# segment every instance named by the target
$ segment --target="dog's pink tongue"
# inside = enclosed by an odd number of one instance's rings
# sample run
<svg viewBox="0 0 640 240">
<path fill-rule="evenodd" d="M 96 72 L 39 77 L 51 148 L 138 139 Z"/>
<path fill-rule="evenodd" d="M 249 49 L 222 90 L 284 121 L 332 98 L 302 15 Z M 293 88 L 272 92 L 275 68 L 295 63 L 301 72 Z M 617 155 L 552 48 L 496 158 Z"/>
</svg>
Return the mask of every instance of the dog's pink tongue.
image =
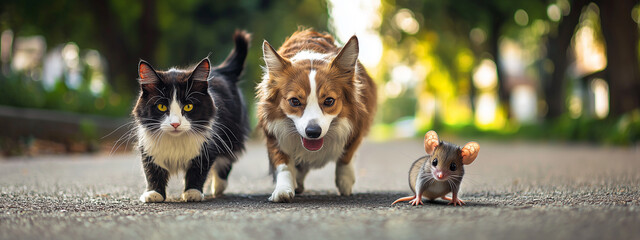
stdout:
<svg viewBox="0 0 640 240">
<path fill-rule="evenodd" d="M 303 145 L 307 150 L 312 151 L 317 151 L 321 149 L 323 145 L 323 138 L 317 139 L 310 139 L 302 138 L 302 141 Z"/>
</svg>

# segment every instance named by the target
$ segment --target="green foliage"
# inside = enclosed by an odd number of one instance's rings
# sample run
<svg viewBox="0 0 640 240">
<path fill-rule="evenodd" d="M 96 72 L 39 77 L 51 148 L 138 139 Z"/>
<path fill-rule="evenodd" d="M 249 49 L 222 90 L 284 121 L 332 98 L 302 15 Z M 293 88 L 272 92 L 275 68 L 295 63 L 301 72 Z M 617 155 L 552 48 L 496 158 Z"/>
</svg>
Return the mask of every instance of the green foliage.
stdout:
<svg viewBox="0 0 640 240">
<path fill-rule="evenodd" d="M 0 31 L 12 29 L 16 37 L 38 35 L 44 36 L 50 49 L 73 40 L 81 49 L 96 49 L 106 58 L 109 66 L 104 91 L 98 94 L 90 92 L 90 83 L 94 69 L 84 68 L 83 81 L 78 88 L 69 87 L 64 76 L 50 88 L 45 88 L 40 79 L 32 78 L 38 74 L 13 72 L 0 75 L 0 104 L 28 108 L 38 108 L 122 117 L 127 116 L 138 91 L 136 65 L 141 58 L 150 62 L 158 69 L 189 66 L 208 55 L 214 64 L 221 63 L 233 47 L 232 34 L 236 29 L 244 29 L 253 34 L 241 87 L 247 101 L 254 126 L 256 121 L 254 94 L 255 86 L 261 79 L 263 61 L 261 47 L 263 40 L 267 40 L 275 47 L 280 46 L 289 35 L 301 26 L 327 31 L 328 11 L 326 2 L 313 0 L 261 0 L 215 1 L 198 0 L 172 1 L 165 0 L 153 1 L 100 0 L 86 1 L 62 0 L 54 1 L 32 0 L 8 0 L 0 3 Z M 504 139 L 518 137 L 541 139 L 574 140 L 626 144 L 636 142 L 640 136 L 640 109 L 619 117 L 600 120 L 587 117 L 573 119 L 567 115 L 532 125 L 522 125 L 509 118 L 504 102 L 497 106 L 501 115 L 491 129 L 480 129 L 474 122 L 473 97 L 489 91 L 493 94 L 502 90 L 500 86 L 483 92 L 475 89 L 471 81 L 474 68 L 484 59 L 497 59 L 499 39 L 507 37 L 523 46 L 523 54 L 540 64 L 526 66 L 527 76 L 537 79 L 532 84 L 541 84 L 549 76 L 542 72 L 546 39 L 557 32 L 558 24 L 547 19 L 547 6 L 558 1 L 484 1 L 382 0 L 380 34 L 384 47 L 382 61 L 373 73 L 382 95 L 386 94 L 385 84 L 392 80 L 392 70 L 398 66 L 404 66 L 416 72 L 423 71 L 415 83 L 403 85 L 399 95 L 381 97 L 376 126 L 371 135 L 394 136 L 394 127 L 411 121 L 420 122 L 418 128 L 432 128 L 464 135 L 479 135 Z M 407 33 L 396 24 L 394 18 L 401 8 L 410 10 L 419 25 L 418 32 Z M 525 26 L 516 25 L 513 14 L 520 9 L 526 11 L 529 20 Z M 82 123 L 82 134 L 89 139 L 95 138 L 95 127 L 90 123 Z M 483 42 L 473 42 L 470 38 L 471 29 L 480 29 L 485 38 Z M 438 104 L 432 112 L 427 111 L 433 102 Z"/>
<path fill-rule="evenodd" d="M 248 57 L 241 87 L 252 109 L 255 84 L 261 79 L 261 45 L 264 38 L 277 47 L 294 31 L 300 26 L 313 27 L 321 31 L 327 31 L 328 11 L 325 1 L 304 0 L 276 1 L 248 0 L 236 1 L 210 1 L 200 0 L 178 1 L 155 1 L 155 7 L 144 5 L 150 1 L 125 1 L 121 0 L 89 1 L 62 0 L 53 2 L 32 0 L 22 1 L 9 1 L 0 4 L 0 31 L 11 28 L 17 36 L 44 35 L 48 46 L 56 46 L 72 40 L 82 49 L 90 48 L 96 49 L 107 58 L 109 67 L 106 88 L 103 93 L 95 95 L 89 91 L 90 68 L 83 75 L 85 82 L 77 89 L 70 89 L 62 78 L 50 89 L 45 89 L 39 79 L 33 79 L 21 73 L 12 72 L 0 78 L 0 104 L 21 107 L 51 109 L 114 116 L 127 116 L 138 91 L 136 80 L 136 64 L 141 57 L 150 62 L 158 69 L 167 69 L 171 67 L 187 67 L 207 56 L 215 63 L 221 63 L 233 48 L 232 34 L 237 29 L 244 29 L 251 33 L 253 39 Z M 156 29 L 158 34 L 147 40 L 142 34 L 144 27 Z M 150 12 L 156 16 L 149 25 L 142 25 L 144 14 Z M 150 55 L 143 55 L 144 47 L 153 46 Z"/>
<path fill-rule="evenodd" d="M 445 133 L 453 134 L 467 138 L 481 138 L 505 141 L 511 141 L 515 139 L 526 139 L 544 141 L 575 141 L 597 143 L 602 143 L 616 145 L 629 145 L 637 143 L 640 138 L 640 108 L 618 118 L 595 119 L 586 117 L 575 119 L 565 115 L 554 120 L 534 124 L 519 126 L 514 131 L 509 129 L 486 131 L 480 130 L 473 125 L 469 125 L 454 127 L 441 125 L 434 128 Z M 422 137 L 418 132 L 416 137 Z"/>
<path fill-rule="evenodd" d="M 39 80 L 34 80 L 25 75 L 14 73 L 8 76 L 0 75 L 0 105 L 5 105 L 18 107 L 31 108 L 50 109 L 82 113 L 103 115 L 110 116 L 123 116 L 127 115 L 131 107 L 129 102 L 120 100 L 117 94 L 103 94 L 93 95 L 87 88 L 86 83 L 77 89 L 69 89 L 64 80 L 57 81 L 51 90 L 46 90 Z"/>
</svg>

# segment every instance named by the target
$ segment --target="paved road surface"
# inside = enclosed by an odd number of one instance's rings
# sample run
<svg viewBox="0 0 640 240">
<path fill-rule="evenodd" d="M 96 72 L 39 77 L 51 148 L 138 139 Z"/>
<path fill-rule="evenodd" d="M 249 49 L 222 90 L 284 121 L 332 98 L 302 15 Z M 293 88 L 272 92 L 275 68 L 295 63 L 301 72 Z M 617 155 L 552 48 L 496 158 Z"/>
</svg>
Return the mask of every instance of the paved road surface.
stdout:
<svg viewBox="0 0 640 240">
<path fill-rule="evenodd" d="M 0 239 L 196 239 L 432 239 L 640 239 L 640 149 L 557 143 L 483 142 L 479 158 L 466 169 L 467 173 L 462 183 L 461 198 L 468 201 L 468 205 L 461 207 L 448 206 L 443 200 L 417 207 L 406 204 L 389 205 L 393 200 L 410 192 L 406 181 L 409 164 L 423 152 L 420 139 L 383 143 L 366 142 L 360 150 L 356 166 L 357 182 L 352 197 L 339 197 L 334 186 L 334 165 L 311 172 L 305 185 L 309 192 L 297 196 L 292 204 L 277 204 L 266 201 L 273 187 L 267 172 L 266 149 L 260 142 L 252 142 L 238 164 L 234 166 L 226 196 L 199 203 L 184 203 L 175 201 L 180 193 L 181 179 L 172 178 L 168 193 L 174 202 L 144 205 L 137 200 L 145 186 L 137 154 L 53 156 L 47 157 L 0 159 Z"/>
</svg>

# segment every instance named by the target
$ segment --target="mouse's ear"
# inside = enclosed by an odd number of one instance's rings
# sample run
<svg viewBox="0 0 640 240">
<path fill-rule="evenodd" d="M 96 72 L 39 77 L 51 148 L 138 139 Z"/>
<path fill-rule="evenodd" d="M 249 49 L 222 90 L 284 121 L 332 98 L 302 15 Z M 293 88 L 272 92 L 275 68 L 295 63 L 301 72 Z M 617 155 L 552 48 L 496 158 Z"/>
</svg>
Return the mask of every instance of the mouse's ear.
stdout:
<svg viewBox="0 0 640 240">
<path fill-rule="evenodd" d="M 475 142 L 468 142 L 462 149 L 462 161 L 464 165 L 468 165 L 472 163 L 476 158 L 479 152 L 480 148 L 479 144 Z"/>
<path fill-rule="evenodd" d="M 424 142 L 424 147 L 427 154 L 433 154 L 433 153 L 435 149 L 439 144 L 440 142 L 437 134 L 435 131 L 431 130 L 432 131 L 428 131 L 425 135 Z"/>
</svg>

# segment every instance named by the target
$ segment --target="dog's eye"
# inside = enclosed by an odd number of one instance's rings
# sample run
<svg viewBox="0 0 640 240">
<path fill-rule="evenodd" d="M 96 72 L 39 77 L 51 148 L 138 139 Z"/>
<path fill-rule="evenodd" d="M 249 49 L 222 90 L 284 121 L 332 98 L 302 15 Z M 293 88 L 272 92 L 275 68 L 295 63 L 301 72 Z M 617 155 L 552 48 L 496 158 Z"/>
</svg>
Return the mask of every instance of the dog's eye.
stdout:
<svg viewBox="0 0 640 240">
<path fill-rule="evenodd" d="M 335 102 L 335 99 L 330 97 L 328 99 L 327 97 L 324 101 L 324 105 L 327 106 L 333 106 Z"/>
<path fill-rule="evenodd" d="M 299 99 L 295 98 L 292 98 L 288 100 L 291 106 L 296 107 L 301 105 L 301 103 Z"/>
</svg>

